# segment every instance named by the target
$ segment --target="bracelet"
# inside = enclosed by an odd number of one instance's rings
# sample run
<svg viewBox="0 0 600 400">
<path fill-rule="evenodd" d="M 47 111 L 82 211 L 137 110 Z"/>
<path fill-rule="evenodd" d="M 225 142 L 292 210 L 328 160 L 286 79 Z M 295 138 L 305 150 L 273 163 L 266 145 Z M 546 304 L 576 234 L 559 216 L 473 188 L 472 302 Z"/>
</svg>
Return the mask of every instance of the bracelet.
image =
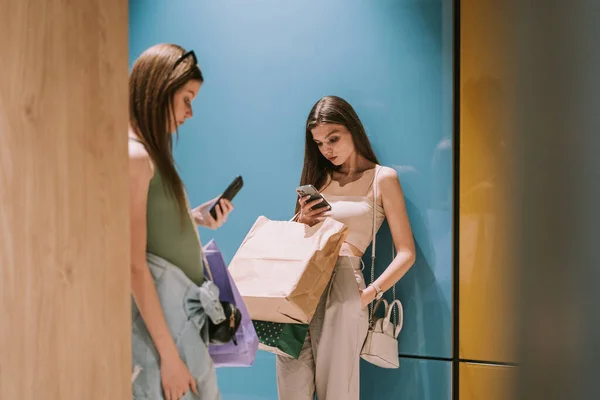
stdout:
<svg viewBox="0 0 600 400">
<path fill-rule="evenodd" d="M 383 292 L 381 288 L 374 283 L 368 284 L 375 289 L 376 293 L 375 300 L 379 300 L 383 295 Z"/>
</svg>

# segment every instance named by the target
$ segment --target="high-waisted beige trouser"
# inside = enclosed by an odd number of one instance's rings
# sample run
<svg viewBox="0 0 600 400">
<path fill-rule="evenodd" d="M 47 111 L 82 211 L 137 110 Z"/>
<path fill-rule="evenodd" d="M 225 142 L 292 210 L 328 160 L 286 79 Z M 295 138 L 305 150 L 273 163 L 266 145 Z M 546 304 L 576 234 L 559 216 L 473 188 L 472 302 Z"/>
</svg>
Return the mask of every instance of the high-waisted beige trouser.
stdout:
<svg viewBox="0 0 600 400">
<path fill-rule="evenodd" d="M 368 310 L 361 308 L 359 289 L 366 288 L 361 268 L 361 259 L 357 257 L 340 256 L 329 284 L 321 299 L 309 327 L 309 331 L 298 360 L 278 354 L 276 363 L 278 394 L 280 400 L 313 400 L 315 391 L 319 400 L 359 400 L 359 368 L 360 352 L 366 336 L 368 327 Z"/>
</svg>

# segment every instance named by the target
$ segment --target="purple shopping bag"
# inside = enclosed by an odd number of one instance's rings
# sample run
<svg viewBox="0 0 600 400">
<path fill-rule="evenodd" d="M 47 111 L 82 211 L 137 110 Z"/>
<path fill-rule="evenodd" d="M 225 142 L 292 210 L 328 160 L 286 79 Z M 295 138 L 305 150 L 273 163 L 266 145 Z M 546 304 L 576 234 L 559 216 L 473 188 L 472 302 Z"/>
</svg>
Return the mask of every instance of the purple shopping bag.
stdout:
<svg viewBox="0 0 600 400">
<path fill-rule="evenodd" d="M 228 270 L 222 255 L 215 242 L 212 239 L 204 248 L 206 259 L 209 265 L 210 271 L 204 271 L 207 277 L 212 276 L 212 280 L 218 287 L 220 291 L 220 300 L 232 303 L 240 310 L 242 317 L 240 326 L 236 334 L 237 346 L 232 342 L 222 345 L 209 345 L 209 352 L 213 360 L 215 367 L 244 367 L 253 365 L 258 348 L 259 342 L 258 337 L 253 324 L 243 300 Z"/>
</svg>

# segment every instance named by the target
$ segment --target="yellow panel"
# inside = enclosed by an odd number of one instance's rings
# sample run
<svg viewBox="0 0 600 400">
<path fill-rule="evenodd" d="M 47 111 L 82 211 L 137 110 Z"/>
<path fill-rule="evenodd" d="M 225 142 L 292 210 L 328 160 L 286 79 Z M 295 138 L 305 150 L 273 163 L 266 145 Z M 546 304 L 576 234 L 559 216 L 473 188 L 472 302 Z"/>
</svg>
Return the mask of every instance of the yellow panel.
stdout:
<svg viewBox="0 0 600 400">
<path fill-rule="evenodd" d="M 495 366 L 482 364 L 460 363 L 459 400 L 505 400 L 514 398 L 513 393 L 514 392 L 517 367 Z"/>
<path fill-rule="evenodd" d="M 514 23 L 520 0 L 463 0 L 461 4 L 461 67 L 460 90 L 461 101 L 460 164 L 460 258 L 459 262 L 460 274 L 460 357 L 464 359 L 503 362 L 516 362 L 512 345 L 516 326 L 513 309 L 513 287 L 509 218 L 507 195 L 511 190 L 512 180 L 508 175 L 511 155 L 508 150 L 511 143 L 516 111 L 510 101 L 516 97 L 516 87 L 513 70 L 517 42 Z"/>
</svg>

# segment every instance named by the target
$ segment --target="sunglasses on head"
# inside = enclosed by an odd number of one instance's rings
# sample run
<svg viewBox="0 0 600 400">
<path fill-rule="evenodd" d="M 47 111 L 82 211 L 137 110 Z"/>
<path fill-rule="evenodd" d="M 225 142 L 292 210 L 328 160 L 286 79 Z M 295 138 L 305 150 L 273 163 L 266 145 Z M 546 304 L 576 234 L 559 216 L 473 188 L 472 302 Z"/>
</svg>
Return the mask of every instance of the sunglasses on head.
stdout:
<svg viewBox="0 0 600 400">
<path fill-rule="evenodd" d="M 181 56 L 179 58 L 175 63 L 173 67 L 173 70 L 175 70 L 180 63 L 184 60 L 189 57 L 192 57 L 193 63 L 193 65 L 197 65 L 197 59 L 194 51 L 192 50 L 189 51 L 185 53 Z"/>
</svg>

